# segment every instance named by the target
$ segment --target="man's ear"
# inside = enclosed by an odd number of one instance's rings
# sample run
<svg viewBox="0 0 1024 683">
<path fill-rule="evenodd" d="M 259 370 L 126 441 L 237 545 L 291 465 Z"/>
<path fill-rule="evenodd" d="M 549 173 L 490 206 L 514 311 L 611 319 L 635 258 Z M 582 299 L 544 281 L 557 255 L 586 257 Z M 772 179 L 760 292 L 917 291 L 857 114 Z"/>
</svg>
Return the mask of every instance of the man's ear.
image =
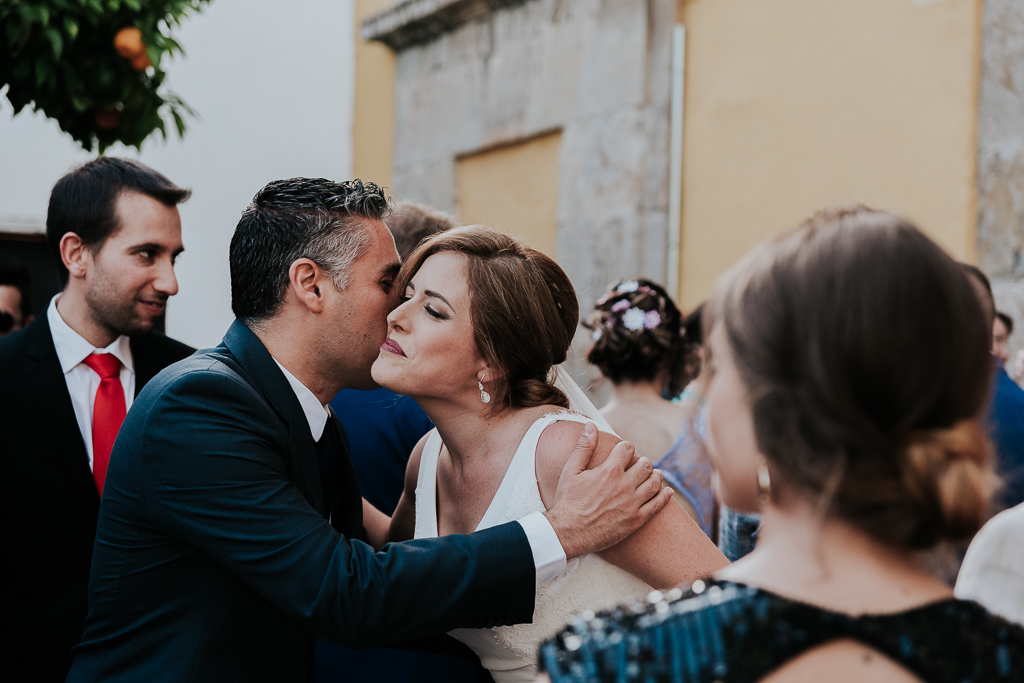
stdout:
<svg viewBox="0 0 1024 683">
<path fill-rule="evenodd" d="M 59 243 L 59 252 L 64 266 L 68 269 L 70 277 L 77 278 L 86 277 L 88 266 L 92 259 L 91 249 L 84 245 L 79 235 L 69 232 L 64 234 Z"/>
<path fill-rule="evenodd" d="M 301 258 L 293 262 L 289 269 L 289 289 L 296 298 L 312 313 L 321 313 L 325 307 L 324 287 L 328 281 L 323 272 L 311 259 Z"/>
</svg>

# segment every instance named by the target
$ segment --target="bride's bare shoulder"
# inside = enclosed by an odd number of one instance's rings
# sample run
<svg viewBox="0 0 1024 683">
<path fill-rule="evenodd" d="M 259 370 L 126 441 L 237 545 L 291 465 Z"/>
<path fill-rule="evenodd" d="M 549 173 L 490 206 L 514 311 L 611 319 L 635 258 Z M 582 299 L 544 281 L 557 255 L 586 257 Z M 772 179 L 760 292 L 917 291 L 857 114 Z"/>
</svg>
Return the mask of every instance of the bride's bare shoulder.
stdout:
<svg viewBox="0 0 1024 683">
<path fill-rule="evenodd" d="M 421 437 L 411 452 L 407 465 L 405 481 L 407 490 L 411 485 L 414 492 L 417 481 L 421 458 L 427 441 L 431 432 L 429 432 Z"/>
<path fill-rule="evenodd" d="M 536 451 L 536 464 L 537 476 L 543 500 L 549 502 L 557 487 L 558 481 L 567 461 L 577 445 L 584 428 L 584 423 L 568 420 L 559 420 L 546 428 L 540 436 Z M 605 461 L 613 449 L 621 441 L 617 436 L 599 431 L 598 447 L 589 465 L 589 469 L 596 467 Z"/>
</svg>

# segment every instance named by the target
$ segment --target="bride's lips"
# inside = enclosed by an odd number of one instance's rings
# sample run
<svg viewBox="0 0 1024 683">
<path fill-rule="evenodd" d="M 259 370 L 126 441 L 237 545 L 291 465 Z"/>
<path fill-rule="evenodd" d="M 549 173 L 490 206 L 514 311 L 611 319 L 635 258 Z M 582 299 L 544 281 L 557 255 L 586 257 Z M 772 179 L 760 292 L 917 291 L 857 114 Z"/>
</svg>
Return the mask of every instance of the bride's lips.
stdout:
<svg viewBox="0 0 1024 683">
<path fill-rule="evenodd" d="M 404 357 L 406 356 L 401 346 L 397 342 L 392 339 L 388 338 L 384 342 L 381 347 L 382 349 L 397 355 Z"/>
</svg>

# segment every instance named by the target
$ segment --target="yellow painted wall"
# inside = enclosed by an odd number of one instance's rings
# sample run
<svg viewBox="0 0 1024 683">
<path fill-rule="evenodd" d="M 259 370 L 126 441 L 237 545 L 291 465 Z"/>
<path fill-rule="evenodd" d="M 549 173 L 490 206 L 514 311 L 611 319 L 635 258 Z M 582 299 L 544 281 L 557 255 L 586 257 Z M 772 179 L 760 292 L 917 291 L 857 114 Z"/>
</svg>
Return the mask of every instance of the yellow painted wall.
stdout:
<svg viewBox="0 0 1024 683">
<path fill-rule="evenodd" d="M 479 223 L 493 226 L 518 236 L 531 246 L 553 257 L 556 255 L 556 246 L 560 132 L 555 132 L 514 144 L 459 158 L 457 162 L 459 215 L 462 224 Z"/>
<path fill-rule="evenodd" d="M 394 4 L 394 0 L 355 0 L 355 79 L 353 133 L 353 175 L 364 180 L 372 181 L 386 187 L 390 187 L 393 166 L 395 54 L 382 43 L 364 41 L 360 36 L 362 21 L 369 16 L 385 10 Z"/>
<path fill-rule="evenodd" d="M 682 0 L 679 17 L 687 29 L 681 278 L 681 300 L 688 309 L 707 297 L 716 278 L 754 245 L 770 235 L 789 229 L 817 208 L 840 200 L 859 200 L 903 214 L 918 223 L 957 258 L 973 259 L 975 239 L 975 138 L 982 0 Z"/>
</svg>

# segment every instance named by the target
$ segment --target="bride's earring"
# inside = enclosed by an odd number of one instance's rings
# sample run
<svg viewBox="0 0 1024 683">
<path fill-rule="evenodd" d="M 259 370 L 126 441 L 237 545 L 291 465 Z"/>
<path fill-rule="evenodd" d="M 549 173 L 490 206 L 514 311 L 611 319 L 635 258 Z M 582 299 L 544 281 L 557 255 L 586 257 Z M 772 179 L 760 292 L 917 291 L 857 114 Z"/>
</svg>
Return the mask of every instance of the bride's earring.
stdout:
<svg viewBox="0 0 1024 683">
<path fill-rule="evenodd" d="M 480 399 L 483 404 L 488 404 L 491 399 L 490 395 L 485 391 L 483 385 L 482 380 L 485 375 L 478 380 L 478 387 L 480 391 Z"/>
<path fill-rule="evenodd" d="M 758 465 L 757 473 L 758 479 L 758 502 L 763 506 L 768 504 L 771 499 L 771 485 L 770 474 L 766 464 L 763 462 Z"/>
</svg>

